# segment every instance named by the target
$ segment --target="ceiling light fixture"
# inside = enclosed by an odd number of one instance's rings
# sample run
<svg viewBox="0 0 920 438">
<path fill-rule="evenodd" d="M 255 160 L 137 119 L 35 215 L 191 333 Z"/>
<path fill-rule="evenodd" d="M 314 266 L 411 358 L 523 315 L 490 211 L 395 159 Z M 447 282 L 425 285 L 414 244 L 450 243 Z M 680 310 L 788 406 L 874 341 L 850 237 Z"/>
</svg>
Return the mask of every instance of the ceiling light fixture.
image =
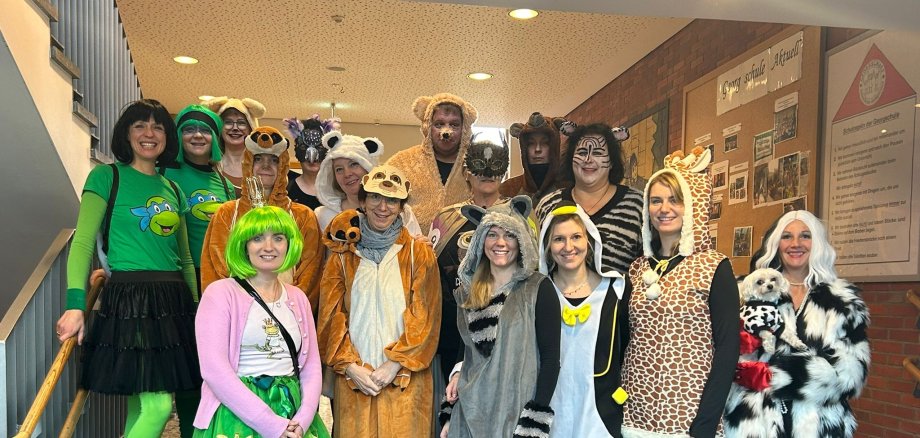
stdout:
<svg viewBox="0 0 920 438">
<path fill-rule="evenodd" d="M 198 59 L 188 56 L 177 56 L 173 58 L 174 61 L 181 64 L 188 64 L 186 65 L 196 64 L 199 62 Z"/>
<path fill-rule="evenodd" d="M 208 95 L 202 95 L 197 98 L 201 101 L 208 101 L 214 98 L 214 96 Z"/>
<path fill-rule="evenodd" d="M 468 74 L 467 77 L 474 80 L 481 81 L 487 80 L 492 78 L 493 76 L 492 74 L 484 72 L 474 72 Z"/>
<path fill-rule="evenodd" d="M 325 69 L 336 72 L 341 72 L 346 71 L 346 68 L 345 67 L 337 66 L 329 66 Z"/>
<path fill-rule="evenodd" d="M 516 9 L 509 12 L 508 15 L 516 19 L 522 20 L 526 20 L 531 19 L 539 15 L 538 11 L 530 9 Z"/>
</svg>

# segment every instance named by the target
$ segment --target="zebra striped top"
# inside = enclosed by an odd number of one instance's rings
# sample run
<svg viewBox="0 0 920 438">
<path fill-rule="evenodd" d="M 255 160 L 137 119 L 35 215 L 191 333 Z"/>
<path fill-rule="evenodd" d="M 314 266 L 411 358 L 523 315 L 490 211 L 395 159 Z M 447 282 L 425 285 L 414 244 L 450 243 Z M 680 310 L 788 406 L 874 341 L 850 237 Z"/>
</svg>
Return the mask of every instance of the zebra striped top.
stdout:
<svg viewBox="0 0 920 438">
<path fill-rule="evenodd" d="M 630 265 L 641 253 L 641 233 L 643 200 L 641 192 L 627 186 L 617 185 L 615 194 L 610 200 L 590 217 L 600 231 L 603 244 L 602 262 L 604 270 L 615 270 L 626 276 Z M 570 188 L 563 188 L 550 193 L 542 198 L 535 210 L 541 226 L 544 219 L 564 200 L 574 202 Z"/>
</svg>

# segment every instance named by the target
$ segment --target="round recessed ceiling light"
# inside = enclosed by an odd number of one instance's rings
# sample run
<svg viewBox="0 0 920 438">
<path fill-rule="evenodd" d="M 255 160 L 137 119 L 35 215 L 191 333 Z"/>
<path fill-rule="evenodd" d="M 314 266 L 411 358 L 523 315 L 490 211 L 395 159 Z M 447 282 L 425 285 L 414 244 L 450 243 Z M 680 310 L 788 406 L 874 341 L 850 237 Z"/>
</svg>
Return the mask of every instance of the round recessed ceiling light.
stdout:
<svg viewBox="0 0 920 438">
<path fill-rule="evenodd" d="M 198 59 L 192 57 L 186 56 L 177 56 L 173 58 L 174 61 L 181 64 L 196 64 L 199 62 Z"/>
<path fill-rule="evenodd" d="M 509 12 L 508 15 L 515 19 L 524 20 L 531 19 L 539 15 L 538 11 L 530 9 L 516 9 Z"/>
<path fill-rule="evenodd" d="M 346 69 L 345 67 L 337 66 L 329 66 L 328 65 L 327 70 L 338 72 L 346 71 Z"/>
<path fill-rule="evenodd" d="M 466 75 L 471 79 L 481 81 L 487 80 L 492 78 L 493 76 L 492 74 L 484 72 L 476 72 Z"/>
<path fill-rule="evenodd" d="M 214 96 L 208 95 L 201 95 L 197 98 L 201 101 L 208 101 L 214 98 Z"/>
</svg>

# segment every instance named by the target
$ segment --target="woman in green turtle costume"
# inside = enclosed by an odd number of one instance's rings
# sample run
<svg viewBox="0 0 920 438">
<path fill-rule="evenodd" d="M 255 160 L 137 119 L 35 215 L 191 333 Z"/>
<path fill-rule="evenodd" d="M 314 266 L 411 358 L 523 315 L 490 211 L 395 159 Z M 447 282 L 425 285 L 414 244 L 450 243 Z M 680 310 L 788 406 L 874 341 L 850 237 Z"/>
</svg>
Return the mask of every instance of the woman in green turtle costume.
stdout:
<svg viewBox="0 0 920 438">
<path fill-rule="evenodd" d="M 165 164 L 159 168 L 160 173 L 176 183 L 185 195 L 188 206 L 185 216 L 190 252 L 196 273 L 197 289 L 201 291 L 200 274 L 201 256 L 204 237 L 212 216 L 223 202 L 236 198 L 232 184 L 217 170 L 216 164 L 220 162 L 222 154 L 219 145 L 219 140 L 223 125 L 222 121 L 218 115 L 202 105 L 189 105 L 179 112 L 175 120 L 181 148 L 174 163 Z M 200 398 L 200 387 L 194 391 L 176 393 L 176 407 L 179 419 L 182 438 L 191 438 L 194 429 L 192 423 Z"/>
<path fill-rule="evenodd" d="M 157 100 L 145 99 L 128 104 L 113 128 L 111 147 L 118 162 L 110 166 L 99 165 L 90 172 L 84 187 L 77 224 L 67 266 L 67 306 L 56 327 L 59 341 L 75 336 L 83 346 L 82 386 L 90 391 L 128 396 L 125 438 L 159 437 L 171 413 L 174 393 L 193 390 L 201 385 L 194 333 L 195 304 L 197 290 L 194 268 L 189 250 L 184 214 L 188 208 L 185 196 L 176 185 L 157 172 L 157 166 L 175 159 L 179 147 L 175 125 L 166 109 Z M 100 309 L 89 333 L 85 332 L 84 315 L 86 282 L 98 233 L 111 275 L 100 296 Z"/>
</svg>

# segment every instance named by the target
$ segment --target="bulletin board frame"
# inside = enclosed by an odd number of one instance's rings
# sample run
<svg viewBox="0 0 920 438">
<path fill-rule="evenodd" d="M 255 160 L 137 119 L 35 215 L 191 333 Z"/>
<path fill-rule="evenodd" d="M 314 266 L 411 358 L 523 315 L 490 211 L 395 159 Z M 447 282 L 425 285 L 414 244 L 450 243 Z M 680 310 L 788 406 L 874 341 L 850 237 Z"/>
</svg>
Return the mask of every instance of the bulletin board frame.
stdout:
<svg viewBox="0 0 920 438">
<path fill-rule="evenodd" d="M 788 209 L 805 209 L 816 212 L 818 147 L 820 135 L 821 89 L 820 85 L 824 48 L 822 28 L 813 26 L 790 26 L 739 56 L 723 63 L 716 69 L 685 87 L 683 93 L 682 148 L 686 153 L 698 146 L 712 148 L 711 176 L 718 188 L 713 191 L 714 213 L 718 211 L 718 218 L 710 220 L 710 232 L 715 236 L 716 250 L 730 257 L 735 275 L 748 273 L 752 255 L 759 249 L 763 236 L 771 225 Z M 769 50 L 765 69 L 773 68 L 772 61 L 782 59 L 778 46 L 795 39 L 800 33 L 801 69 L 797 79 L 770 86 L 769 90 L 727 110 L 719 98 L 727 83 L 723 78 L 738 70 L 742 78 L 750 71 L 758 71 L 749 62 Z"/>
</svg>

